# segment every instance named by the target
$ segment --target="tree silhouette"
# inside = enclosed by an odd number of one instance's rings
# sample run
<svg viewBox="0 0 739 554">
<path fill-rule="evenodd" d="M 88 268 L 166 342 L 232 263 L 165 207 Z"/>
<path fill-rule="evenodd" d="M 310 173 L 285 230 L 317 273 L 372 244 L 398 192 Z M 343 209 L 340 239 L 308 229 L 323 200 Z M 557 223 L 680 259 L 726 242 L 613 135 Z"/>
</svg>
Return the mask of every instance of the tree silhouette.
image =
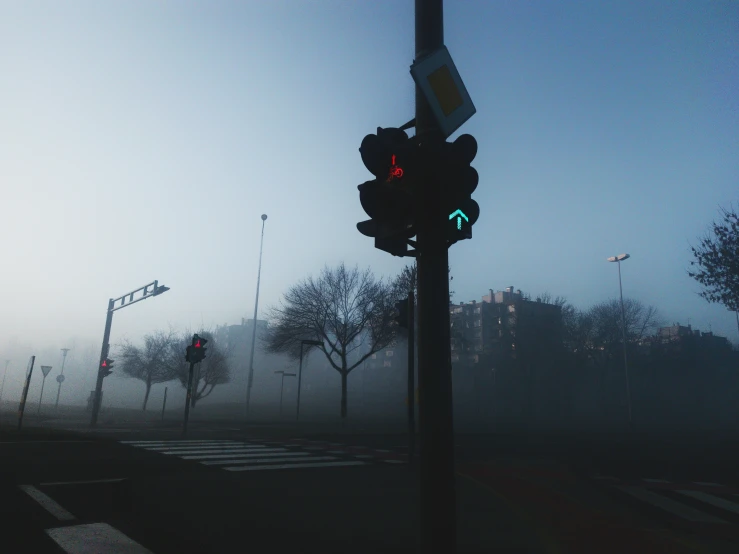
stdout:
<svg viewBox="0 0 739 554">
<path fill-rule="evenodd" d="M 739 312 L 739 216 L 735 210 L 729 211 L 722 208 L 723 222 L 712 222 L 712 232 L 701 239 L 699 247 L 691 247 L 692 252 L 696 259 L 690 263 L 697 269 L 693 271 L 688 270 L 688 275 L 700 283 L 704 289 L 699 295 L 709 302 L 722 304 L 730 310 Z"/>
<path fill-rule="evenodd" d="M 393 287 L 380 280 L 376 280 L 370 270 L 361 271 L 356 267 L 349 269 L 342 263 L 337 267 L 332 269 L 325 267 L 318 278 L 309 277 L 290 288 L 279 305 L 269 310 L 270 329 L 265 340 L 266 351 L 273 353 L 285 353 L 296 360 L 300 354 L 301 342 L 304 338 L 323 342 L 318 349 L 322 351 L 330 364 L 341 376 L 341 400 L 340 413 L 343 420 L 347 414 L 347 375 L 370 356 L 389 345 L 395 337 Z M 368 344 L 368 351 L 355 357 L 351 354 L 363 344 Z"/>
</svg>

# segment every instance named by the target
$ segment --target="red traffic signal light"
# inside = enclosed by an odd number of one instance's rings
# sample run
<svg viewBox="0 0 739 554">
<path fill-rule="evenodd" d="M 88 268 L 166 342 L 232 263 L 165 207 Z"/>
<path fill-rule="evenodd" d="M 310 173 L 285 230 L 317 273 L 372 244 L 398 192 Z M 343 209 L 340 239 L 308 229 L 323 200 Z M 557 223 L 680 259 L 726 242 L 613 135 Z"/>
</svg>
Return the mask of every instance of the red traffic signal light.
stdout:
<svg viewBox="0 0 739 554">
<path fill-rule="evenodd" d="M 100 365 L 100 371 L 104 377 L 109 376 L 112 372 L 114 360 L 108 358 L 104 358 Z"/>
<path fill-rule="evenodd" d="M 187 347 L 186 361 L 194 363 L 197 363 L 203 360 L 206 356 L 206 350 L 205 346 L 209 340 L 199 337 L 199 334 L 194 334 L 192 340 L 191 346 Z"/>
</svg>

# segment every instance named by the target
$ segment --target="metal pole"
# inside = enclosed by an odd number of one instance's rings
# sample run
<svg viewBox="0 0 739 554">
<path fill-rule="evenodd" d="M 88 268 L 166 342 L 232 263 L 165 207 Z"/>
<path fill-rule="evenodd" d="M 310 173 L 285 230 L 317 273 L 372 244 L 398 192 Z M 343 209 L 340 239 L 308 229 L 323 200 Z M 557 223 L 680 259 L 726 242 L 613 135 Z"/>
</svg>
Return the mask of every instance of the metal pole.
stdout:
<svg viewBox="0 0 739 554">
<path fill-rule="evenodd" d="M 284 380 L 285 374 L 284 376 L 284 372 L 282 375 L 281 384 L 280 404 L 280 419 L 282 419 L 283 396 Z"/>
<path fill-rule="evenodd" d="M 297 403 L 296 417 L 296 421 L 299 420 L 300 398 L 301 391 L 302 373 L 303 348 L 304 344 L 301 340 L 300 353 L 299 369 L 298 378 Z"/>
<path fill-rule="evenodd" d="M 27 373 L 26 380 L 22 394 L 21 401 L 19 407 L 18 432 L 21 430 L 23 417 L 31 378 L 35 361 L 35 356 L 31 356 L 31 358 L 29 361 L 29 367 Z"/>
<path fill-rule="evenodd" d="M 42 381 L 42 387 L 40 395 L 39 403 L 38 407 L 37 414 L 40 414 L 41 410 L 43 394 L 45 383 L 46 375 L 44 375 Z"/>
<path fill-rule="evenodd" d="M 2 384 L 0 387 L 0 414 L 2 410 L 2 398 L 3 396 L 5 379 L 6 379 L 7 370 L 10 360 L 6 360 L 5 368 L 3 377 Z"/>
<path fill-rule="evenodd" d="M 194 362 L 189 362 L 189 371 L 187 393 L 185 408 L 183 427 L 183 435 L 187 433 L 187 429 L 189 416 L 190 405 L 191 401 L 194 364 Z"/>
<path fill-rule="evenodd" d="M 629 377 L 627 361 L 627 348 L 626 343 L 625 320 L 625 312 L 623 299 L 621 275 L 620 265 L 620 261 L 618 261 L 619 284 L 621 308 L 622 330 L 623 345 L 624 363 L 624 367 L 626 383 L 626 387 L 628 411 L 628 419 L 630 426 L 632 422 L 632 413 L 631 398 Z"/>
<path fill-rule="evenodd" d="M 417 206 L 418 279 L 419 339 L 419 417 L 420 439 L 420 551 L 453 554 L 456 550 L 456 506 L 452 404 L 448 263 L 448 247 L 446 235 L 446 215 L 442 201 L 445 184 L 433 173 L 425 176 L 424 194 L 420 195 Z M 415 58 L 419 59 L 443 46 L 443 0 L 415 0 Z M 416 86 L 416 128 L 417 134 L 426 150 L 443 141 L 437 122 L 421 90 Z"/>
<path fill-rule="evenodd" d="M 66 359 L 67 354 L 70 349 L 66 348 L 62 348 L 63 357 L 63 361 L 60 375 L 63 375 L 64 367 Z M 58 410 L 61 386 L 62 386 L 62 382 L 60 381 L 58 385 L 58 389 L 55 406 L 55 410 Z"/>
<path fill-rule="evenodd" d="M 110 298 L 107 311 L 105 328 L 100 359 L 98 365 L 98 369 L 95 392 L 93 400 L 93 407 L 90 427 L 94 428 L 96 426 L 101 403 L 101 395 L 104 376 L 102 372 L 102 363 L 108 355 L 110 334 L 111 330 L 114 304 L 114 300 Z"/>
<path fill-rule="evenodd" d="M 415 382 L 414 376 L 415 364 L 415 306 L 413 290 L 411 289 L 408 296 L 408 374 L 407 378 L 408 412 L 409 452 L 408 459 L 410 465 L 412 465 L 415 451 L 415 400 L 414 396 Z"/>
<path fill-rule="evenodd" d="M 165 391 L 164 395 L 162 411 L 162 415 L 161 417 L 162 421 L 164 420 L 165 408 L 166 407 L 167 393 L 168 387 L 165 387 Z"/>
<path fill-rule="evenodd" d="M 264 230 L 265 222 L 267 218 L 267 214 L 262 214 L 261 218 L 263 223 L 262 227 L 260 243 L 260 249 L 258 271 L 258 277 L 254 312 L 252 340 L 249 369 L 247 389 L 247 416 L 249 415 L 250 405 L 250 395 L 253 382 L 253 365 L 255 348 L 257 317 L 260 283 Z"/>
</svg>

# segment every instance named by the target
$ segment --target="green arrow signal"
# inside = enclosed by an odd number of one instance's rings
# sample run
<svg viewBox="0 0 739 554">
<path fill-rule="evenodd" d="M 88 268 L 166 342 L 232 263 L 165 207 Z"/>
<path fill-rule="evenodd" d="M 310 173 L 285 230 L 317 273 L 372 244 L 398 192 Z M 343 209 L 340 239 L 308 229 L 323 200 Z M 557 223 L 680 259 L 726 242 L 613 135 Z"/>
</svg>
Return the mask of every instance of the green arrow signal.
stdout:
<svg viewBox="0 0 739 554">
<path fill-rule="evenodd" d="M 457 229 L 461 231 L 462 219 L 463 217 L 467 223 L 469 220 L 467 216 L 461 210 L 457 209 L 456 211 L 449 215 L 449 220 L 452 220 L 456 215 L 457 219 Z"/>
</svg>

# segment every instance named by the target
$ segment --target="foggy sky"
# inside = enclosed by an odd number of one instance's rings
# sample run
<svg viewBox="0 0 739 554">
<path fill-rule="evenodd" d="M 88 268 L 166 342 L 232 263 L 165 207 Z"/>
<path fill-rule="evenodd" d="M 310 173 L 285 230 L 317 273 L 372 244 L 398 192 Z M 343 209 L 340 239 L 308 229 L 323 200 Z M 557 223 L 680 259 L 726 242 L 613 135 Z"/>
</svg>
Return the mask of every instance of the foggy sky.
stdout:
<svg viewBox="0 0 739 554">
<path fill-rule="evenodd" d="M 408 70 L 413 60 L 413 1 L 94 2 L 10 1 L 0 2 L 0 184 L 2 188 L 0 291 L 0 369 L 11 351 L 56 352 L 74 342 L 100 344 L 107 300 L 157 279 L 171 291 L 115 313 L 111 343 L 172 325 L 182 328 L 237 323 L 253 314 L 262 212 L 267 214 L 259 313 L 297 280 L 343 260 L 389 277 L 409 262 L 378 251 L 354 226 L 365 218 L 355 186 L 369 178 L 357 151 L 363 136 L 381 126 L 399 126 L 414 116 L 414 86 Z M 693 245 L 724 206 L 737 199 L 739 116 L 739 5 L 734 2 L 499 2 L 445 1 L 445 40 L 478 111 L 458 132 L 477 137 L 480 184 L 474 195 L 482 210 L 472 238 L 450 249 L 455 301 L 468 301 L 510 285 L 535 295 L 548 290 L 583 308 L 618 295 L 617 269 L 604 259 L 625 251 L 633 257 L 622 264 L 624 295 L 658 306 L 665 319 L 737 339 L 735 315 L 698 297 L 699 286 L 686 275 Z M 12 362 L 21 375 L 28 358 Z"/>
</svg>

